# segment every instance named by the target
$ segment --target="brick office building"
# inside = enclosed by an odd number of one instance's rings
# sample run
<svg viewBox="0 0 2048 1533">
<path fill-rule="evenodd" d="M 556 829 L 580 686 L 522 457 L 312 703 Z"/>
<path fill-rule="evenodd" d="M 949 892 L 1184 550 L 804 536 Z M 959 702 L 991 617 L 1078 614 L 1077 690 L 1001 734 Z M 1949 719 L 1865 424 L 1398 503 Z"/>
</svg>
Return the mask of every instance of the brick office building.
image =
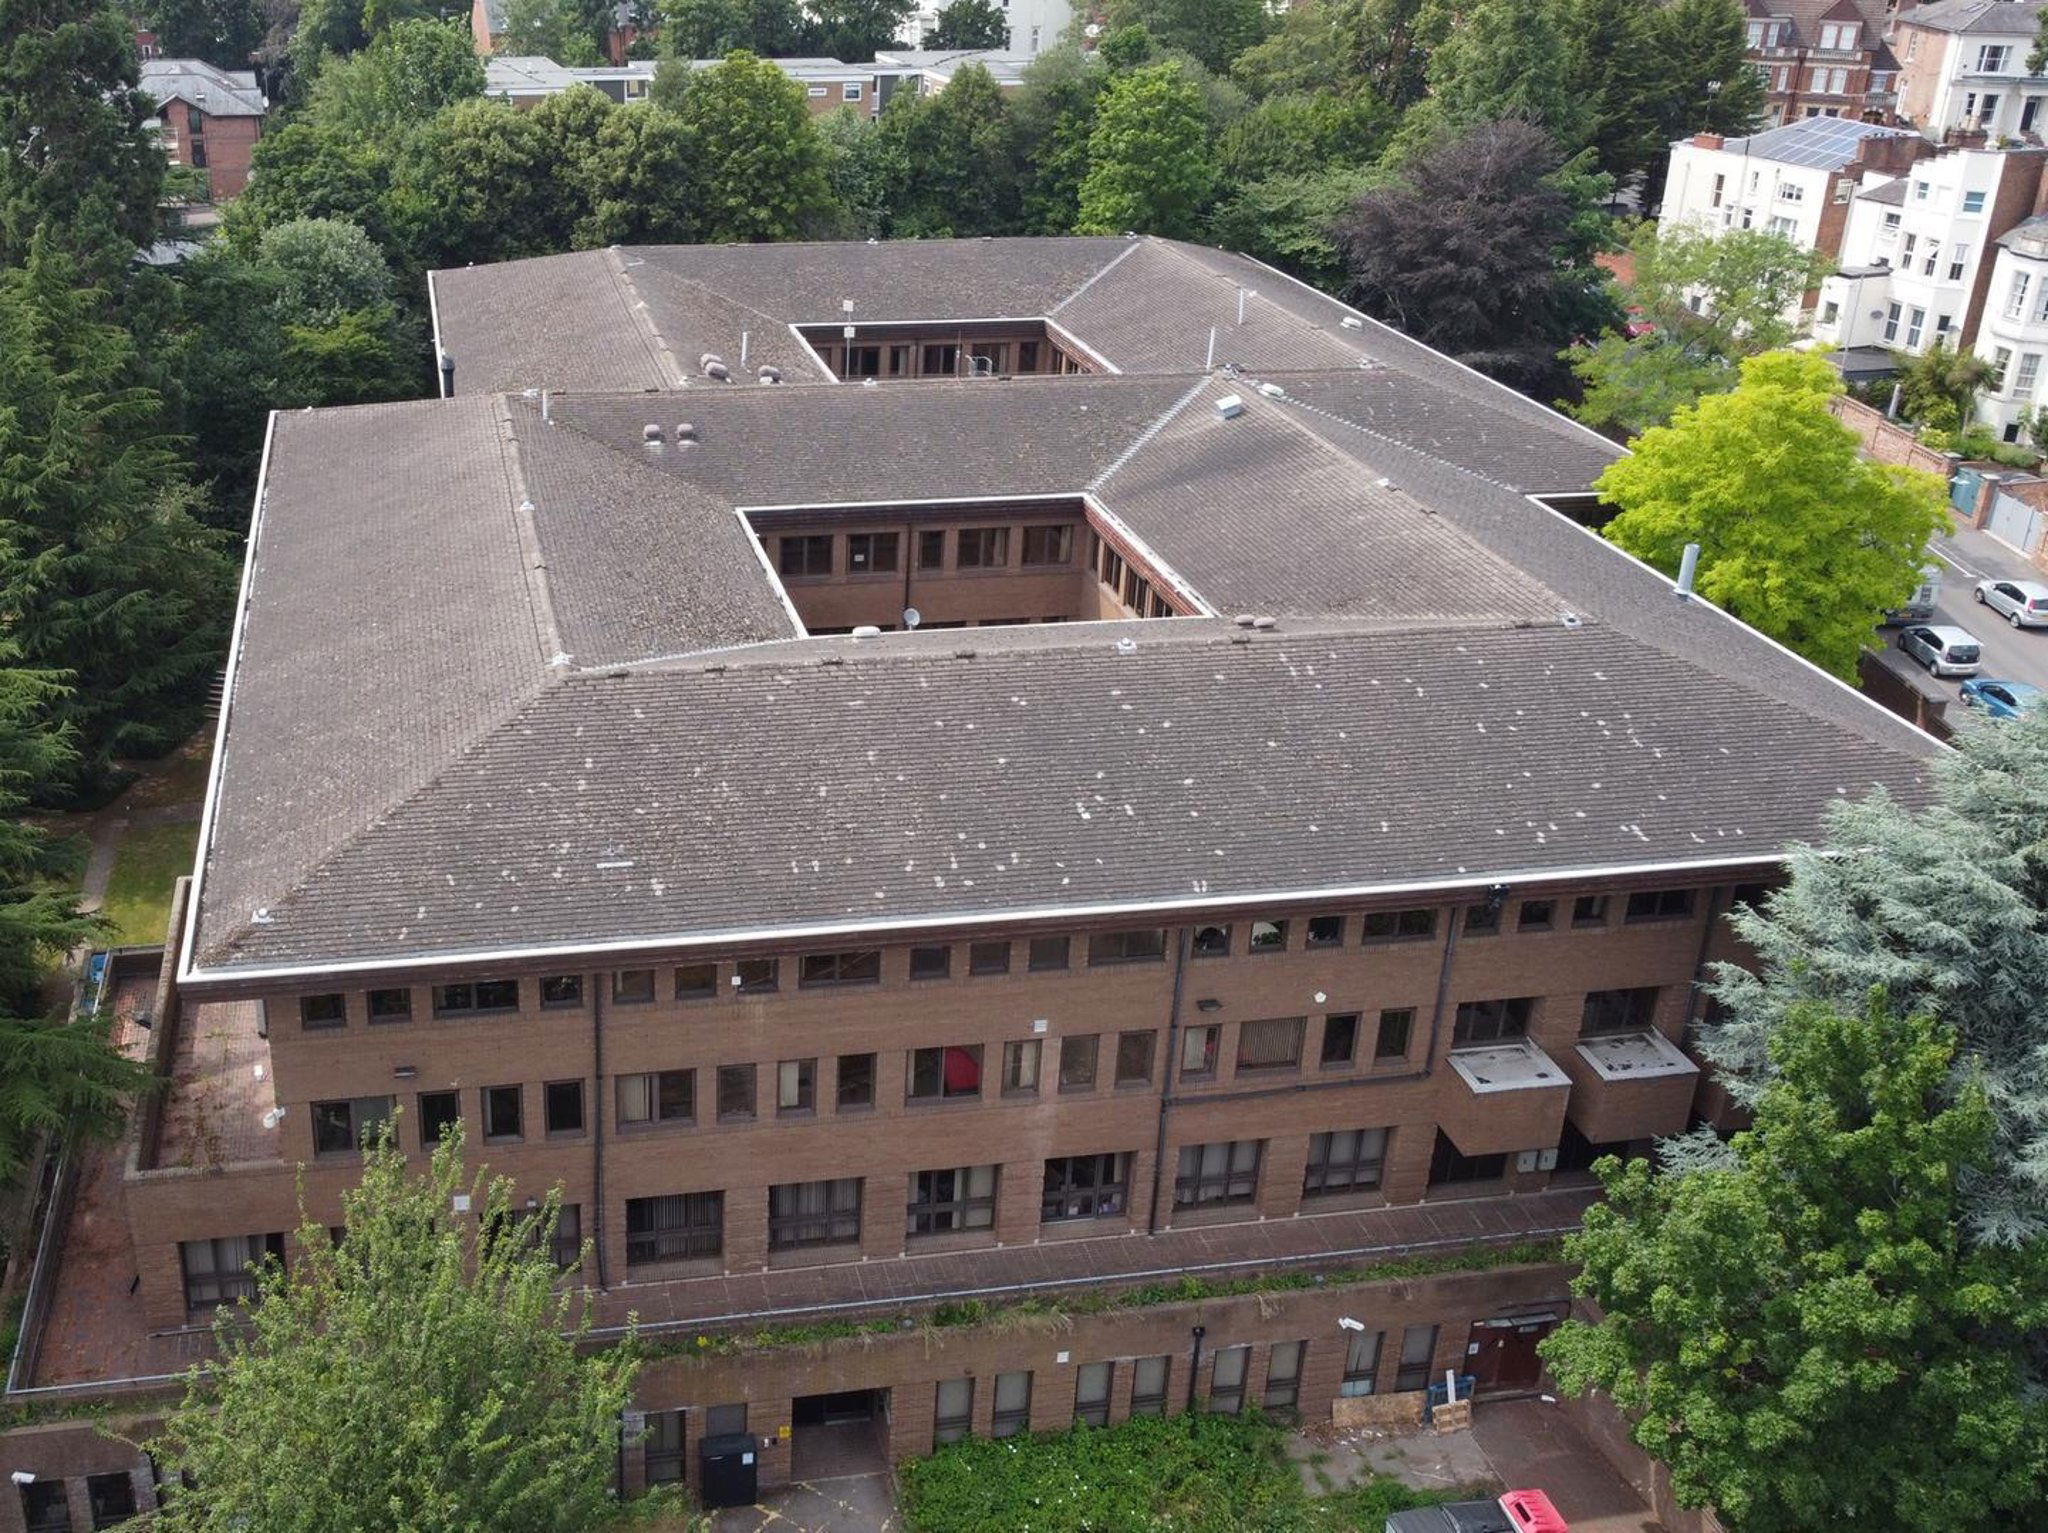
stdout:
<svg viewBox="0 0 2048 1533">
<path fill-rule="evenodd" d="M 1485 1270 L 1458 1257 L 1571 1227 L 1592 1155 L 1684 1127 L 1700 1078 L 1682 1043 L 1702 962 L 1730 950 L 1720 918 L 1840 794 L 1924 794 L 1927 738 L 1609 547 L 1571 519 L 1614 449 L 1559 417 L 1251 262 L 1154 239 L 614 250 L 435 274 L 438 339 L 456 363 L 452 399 L 278 415 L 271 430 L 196 881 L 147 1009 L 172 1089 L 99 1189 L 97 1247 L 53 1312 L 40 1388 L 95 1388 L 94 1366 L 61 1335 L 118 1314 L 130 1333 L 97 1367 L 145 1392 L 189 1356 L 250 1253 L 290 1249 L 295 1176 L 325 1223 L 353 1173 L 355 1135 L 402 1107 L 405 1148 L 460 1115 L 477 1156 L 529 1188 L 564 1187 L 563 1248 L 588 1240 L 601 1325 L 634 1315 L 666 1352 L 645 1371 L 626 1483 L 689 1476 L 708 1432 L 754 1431 L 771 1485 L 852 1434 L 899 1458 L 954 1437 L 1188 1407 L 1415 1411 L 1413 1391 L 1454 1365 L 1501 1389 L 1535 1382 L 1534 1343 L 1563 1310 L 1568 1274 L 1548 1258 Z M 947 1302 L 1060 1304 L 1176 1277 L 1322 1272 L 1320 1288 L 1072 1313 L 1066 1326 L 924 1325 Z M 694 1339 L 832 1318 L 900 1325 L 836 1349 L 697 1347 Z M 1368 1269 L 1418 1256 L 1445 1269 L 1395 1282 Z"/>
<path fill-rule="evenodd" d="M 172 163 L 207 170 L 210 200 L 220 202 L 238 195 L 247 183 L 254 146 L 261 134 L 268 105 L 253 71 L 224 71 L 202 60 L 145 57 L 140 67 L 140 87 L 157 102 L 159 138 Z"/>
</svg>

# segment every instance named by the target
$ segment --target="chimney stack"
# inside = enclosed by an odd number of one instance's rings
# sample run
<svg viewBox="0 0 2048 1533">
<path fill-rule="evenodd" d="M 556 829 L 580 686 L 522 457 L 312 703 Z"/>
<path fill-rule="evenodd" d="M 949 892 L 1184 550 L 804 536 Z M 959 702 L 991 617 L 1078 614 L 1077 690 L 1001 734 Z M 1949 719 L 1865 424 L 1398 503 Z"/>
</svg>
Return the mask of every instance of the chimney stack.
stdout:
<svg viewBox="0 0 2048 1533">
<path fill-rule="evenodd" d="M 1694 135 L 1692 142 L 1696 147 L 1713 150 L 1718 150 L 1724 148 L 1725 140 L 1723 135 L 1716 133 L 1701 131 Z"/>
</svg>

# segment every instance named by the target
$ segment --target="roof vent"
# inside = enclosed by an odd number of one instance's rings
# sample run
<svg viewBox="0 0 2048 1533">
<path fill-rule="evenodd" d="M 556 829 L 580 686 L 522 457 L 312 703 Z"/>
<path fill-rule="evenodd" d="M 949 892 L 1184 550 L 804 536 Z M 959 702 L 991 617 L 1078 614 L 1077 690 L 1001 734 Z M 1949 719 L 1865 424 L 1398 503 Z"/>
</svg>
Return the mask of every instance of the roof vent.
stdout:
<svg viewBox="0 0 2048 1533">
<path fill-rule="evenodd" d="M 1219 398 L 1214 405 L 1219 417 L 1225 420 L 1235 419 L 1244 413 L 1245 405 L 1240 395 L 1232 394 Z"/>
<path fill-rule="evenodd" d="M 650 423 L 643 426 L 643 442 L 650 444 L 660 444 L 663 440 L 663 432 L 660 424 Z"/>
<path fill-rule="evenodd" d="M 1261 396 L 1272 399 L 1283 398 L 1285 392 L 1282 386 L 1269 382 L 1262 382 L 1257 385 L 1257 391 Z"/>
<path fill-rule="evenodd" d="M 783 376 L 780 369 L 772 365 L 763 365 L 758 369 L 757 376 L 762 384 L 777 384 L 782 382 Z"/>
<path fill-rule="evenodd" d="M 730 377 L 730 371 L 724 362 L 714 360 L 705 366 L 704 371 L 707 377 L 717 381 L 728 381 Z"/>
<path fill-rule="evenodd" d="M 1568 629 L 1576 629 L 1582 626 L 1582 620 L 1576 612 L 1566 611 L 1561 616 L 1562 626 Z"/>
<path fill-rule="evenodd" d="M 1347 315 L 1340 320 L 1341 327 L 1352 330 L 1363 330 L 1363 320 L 1357 316 Z"/>
<path fill-rule="evenodd" d="M 851 632 L 851 636 L 856 640 L 861 639 L 879 637 L 882 631 L 878 625 L 856 625 Z"/>
<path fill-rule="evenodd" d="M 698 438 L 697 431 L 693 423 L 685 421 L 677 424 L 674 430 L 674 439 L 678 442 L 695 442 Z"/>
<path fill-rule="evenodd" d="M 1116 641 L 1115 646 L 1116 653 L 1120 655 L 1128 655 L 1137 653 L 1138 646 L 1135 638 L 1121 637 Z"/>
<path fill-rule="evenodd" d="M 1252 625 L 1254 629 L 1261 631 L 1268 631 L 1277 627 L 1277 619 L 1268 615 L 1262 615 L 1254 618 Z"/>
<path fill-rule="evenodd" d="M 863 387 L 868 388 L 873 388 L 878 387 L 878 379 L 870 377 L 863 380 Z"/>
<path fill-rule="evenodd" d="M 1256 620 L 1254 614 L 1244 613 L 1235 616 L 1233 620 L 1238 627 L 1249 628 L 1253 626 Z"/>
<path fill-rule="evenodd" d="M 707 372 L 715 365 L 723 365 L 724 359 L 719 354 L 708 351 L 700 355 L 700 367 Z"/>
</svg>

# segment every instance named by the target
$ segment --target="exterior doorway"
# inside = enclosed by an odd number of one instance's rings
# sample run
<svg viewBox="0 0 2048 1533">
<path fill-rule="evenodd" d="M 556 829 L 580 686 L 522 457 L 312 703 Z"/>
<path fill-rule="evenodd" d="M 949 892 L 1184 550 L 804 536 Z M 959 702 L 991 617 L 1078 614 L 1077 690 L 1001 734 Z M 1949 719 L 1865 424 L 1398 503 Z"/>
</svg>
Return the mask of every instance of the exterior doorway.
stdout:
<svg viewBox="0 0 2048 1533">
<path fill-rule="evenodd" d="M 889 1430 L 889 1391 L 875 1388 L 798 1397 L 792 1403 L 791 1478 L 805 1482 L 886 1471 Z"/>
<path fill-rule="evenodd" d="M 1539 1342 L 1556 1328 L 1560 1318 L 1554 1313 L 1518 1315 L 1478 1321 L 1469 1334 L 1464 1371 L 1473 1378 L 1476 1393 L 1507 1393 L 1532 1391 L 1537 1387 L 1544 1367 L 1536 1349 Z"/>
</svg>

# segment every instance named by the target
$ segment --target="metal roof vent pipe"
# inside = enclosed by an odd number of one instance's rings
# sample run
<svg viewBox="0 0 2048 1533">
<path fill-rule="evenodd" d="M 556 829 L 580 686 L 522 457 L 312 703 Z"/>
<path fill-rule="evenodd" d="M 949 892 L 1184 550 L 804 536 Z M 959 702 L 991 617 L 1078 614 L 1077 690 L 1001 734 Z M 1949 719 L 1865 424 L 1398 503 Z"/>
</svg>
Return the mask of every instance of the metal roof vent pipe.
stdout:
<svg viewBox="0 0 2048 1533">
<path fill-rule="evenodd" d="M 765 385 L 781 384 L 783 377 L 782 372 L 778 367 L 771 365 L 763 365 L 758 369 L 757 374 L 759 382 Z"/>
<path fill-rule="evenodd" d="M 650 423 L 643 426 L 643 442 L 650 446 L 661 446 L 664 440 L 662 427 L 658 424 Z"/>
<path fill-rule="evenodd" d="M 1675 593 L 1681 601 L 1690 600 L 1694 592 L 1695 578 L 1701 547 L 1695 542 L 1684 545 Z"/>
<path fill-rule="evenodd" d="M 1266 615 L 1260 615 L 1253 619 L 1252 627 L 1259 631 L 1269 631 L 1278 627 L 1276 618 Z"/>
<path fill-rule="evenodd" d="M 730 370 L 724 362 L 715 360 L 706 365 L 704 369 L 705 375 L 713 380 L 722 382 L 730 380 Z"/>
<path fill-rule="evenodd" d="M 1232 420 L 1242 415 L 1246 407 L 1241 396 L 1233 393 L 1219 398 L 1215 403 L 1215 411 L 1222 420 Z"/>
<path fill-rule="evenodd" d="M 708 372 L 712 365 L 722 363 L 723 359 L 721 355 L 716 353 L 708 351 L 700 355 L 700 368 Z"/>
<path fill-rule="evenodd" d="M 686 421 L 677 424 L 674 429 L 674 440 L 678 443 L 692 443 L 698 440 L 697 430 L 693 423 Z"/>
<path fill-rule="evenodd" d="M 444 350 L 439 353 L 438 364 L 440 379 L 441 396 L 446 398 L 455 396 L 455 361 L 452 355 Z"/>
</svg>

